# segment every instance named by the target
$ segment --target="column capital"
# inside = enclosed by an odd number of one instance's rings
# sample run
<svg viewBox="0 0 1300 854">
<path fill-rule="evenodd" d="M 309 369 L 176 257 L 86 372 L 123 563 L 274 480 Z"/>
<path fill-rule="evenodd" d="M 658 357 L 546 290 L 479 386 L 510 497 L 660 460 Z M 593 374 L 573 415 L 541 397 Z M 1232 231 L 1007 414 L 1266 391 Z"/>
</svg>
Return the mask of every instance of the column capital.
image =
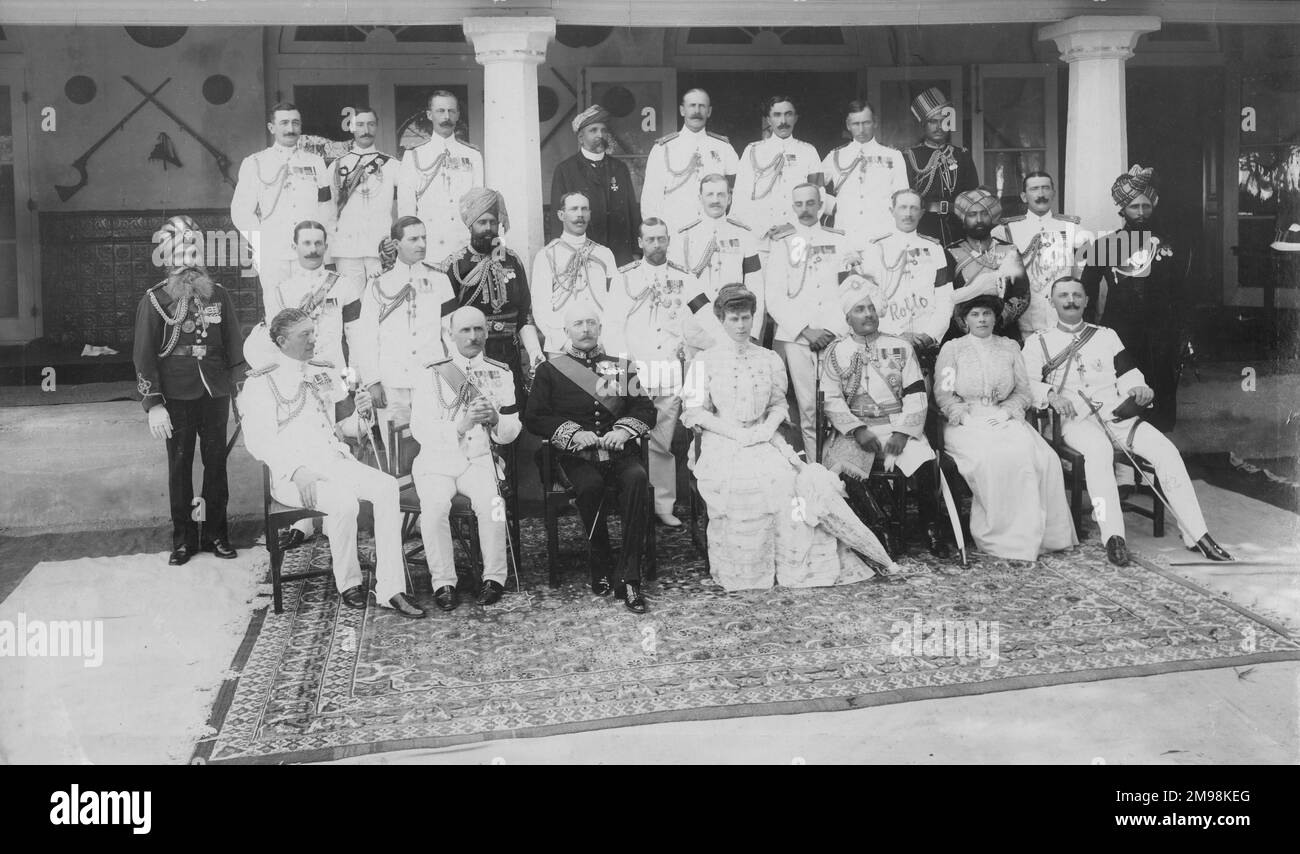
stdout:
<svg viewBox="0 0 1300 854">
<path fill-rule="evenodd" d="M 1113 59 L 1126 60 L 1133 56 L 1134 47 L 1141 34 L 1160 30 L 1161 20 L 1154 16 L 1079 16 L 1041 27 L 1038 32 L 1038 40 L 1055 40 L 1061 55 L 1061 59 L 1068 63 L 1091 59 Z"/>
<path fill-rule="evenodd" d="M 554 36 L 556 29 L 556 18 L 547 16 L 495 16 L 491 17 L 468 17 L 463 20 L 463 31 L 474 47 L 477 61 L 484 65 L 497 62 L 529 62 L 536 65 L 544 62 L 549 39 Z"/>
</svg>

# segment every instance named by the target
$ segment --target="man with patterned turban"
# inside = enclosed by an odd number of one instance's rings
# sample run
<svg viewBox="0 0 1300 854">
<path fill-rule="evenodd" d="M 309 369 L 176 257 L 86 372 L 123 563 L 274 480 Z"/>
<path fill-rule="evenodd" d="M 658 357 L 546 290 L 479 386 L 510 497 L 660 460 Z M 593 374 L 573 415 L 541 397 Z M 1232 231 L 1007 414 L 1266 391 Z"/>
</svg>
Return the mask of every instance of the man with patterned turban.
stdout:
<svg viewBox="0 0 1300 854">
<path fill-rule="evenodd" d="M 608 125 L 609 113 L 599 105 L 592 105 L 574 118 L 571 125 L 579 143 L 579 151 L 556 166 L 551 185 L 551 206 L 554 211 L 560 211 L 563 197 L 570 192 L 582 192 L 589 200 L 591 209 L 588 236 L 595 242 L 610 248 L 619 267 L 632 261 L 637 245 L 641 216 L 639 204 L 628 166 L 609 151 L 614 141 Z"/>
<path fill-rule="evenodd" d="M 1177 365 L 1179 337 L 1186 308 L 1195 298 L 1183 289 L 1187 260 L 1177 253 L 1169 241 L 1150 226 L 1158 198 L 1155 171 L 1136 165 L 1115 180 L 1111 191 L 1124 223 L 1120 230 L 1099 237 L 1091 246 L 1081 276 L 1089 301 L 1088 320 L 1114 330 L 1155 393 L 1155 403 L 1148 419 L 1157 429 L 1168 433 L 1176 422 Z"/>
<path fill-rule="evenodd" d="M 988 189 L 981 187 L 958 194 L 953 207 L 963 224 L 965 236 L 947 247 L 954 261 L 953 302 L 959 316 L 963 314 L 960 305 L 980 295 L 996 295 L 1004 304 L 999 331 L 1004 336 L 1019 340 L 1018 328 L 1015 321 L 1028 305 L 1029 283 L 1021 257 L 1015 245 L 992 235 L 992 230 L 1000 221 L 1002 209 L 999 198 Z"/>
<path fill-rule="evenodd" d="M 487 332 L 486 357 L 507 364 L 514 376 L 516 400 L 523 400 L 523 369 L 519 350 L 521 343 L 529 357 L 529 373 L 543 358 L 538 332 L 533 320 L 531 294 L 523 260 L 504 244 L 500 234 L 510 227 L 504 198 L 498 191 L 477 186 L 465 193 L 459 201 L 459 213 L 470 234 L 469 244 L 456 251 L 437 266 L 449 278 L 459 306 L 472 306 L 482 311 L 486 318 Z"/>
<path fill-rule="evenodd" d="M 969 150 L 951 144 L 951 134 L 956 126 L 955 110 L 947 97 L 938 88 L 930 87 L 916 97 L 911 104 L 911 112 L 923 129 L 923 139 L 919 144 L 903 151 L 909 185 L 921 195 L 924 214 L 918 229 L 919 233 L 935 238 L 945 247 L 963 235 L 962 224 L 953 207 L 956 196 L 962 192 L 976 188 L 979 182 L 977 171 Z"/>
<path fill-rule="evenodd" d="M 139 389 L 152 436 L 166 441 L 172 534 L 171 565 L 183 565 L 201 549 L 229 560 L 237 555 L 228 542 L 227 508 L 226 434 L 232 396 L 246 369 L 240 323 L 230 293 L 210 279 L 202 263 L 203 234 L 190 216 L 172 216 L 155 237 L 160 246 L 157 256 L 166 269 L 166 279 L 149 289 L 138 305 L 135 322 L 134 357 Z M 196 436 L 203 465 L 204 535 L 201 543 L 199 523 L 193 515 L 193 461 Z"/>
<path fill-rule="evenodd" d="M 924 526 L 927 546 L 934 555 L 944 558 L 948 553 L 947 539 L 940 526 L 933 451 L 924 434 L 928 397 L 917 354 L 907 340 L 880 333 L 879 315 L 887 308 L 883 290 L 869 277 L 852 274 L 838 287 L 839 307 L 851 333 L 831 345 L 822 361 L 821 389 L 824 394 L 823 414 L 835 429 L 821 461 L 831 471 L 846 475 L 856 504 L 865 509 L 873 529 L 880 537 L 887 517 L 865 488 L 876 457 L 880 455 L 886 468 L 898 467 L 911 480 Z M 904 543 L 892 543 L 881 536 L 891 554 Z"/>
</svg>

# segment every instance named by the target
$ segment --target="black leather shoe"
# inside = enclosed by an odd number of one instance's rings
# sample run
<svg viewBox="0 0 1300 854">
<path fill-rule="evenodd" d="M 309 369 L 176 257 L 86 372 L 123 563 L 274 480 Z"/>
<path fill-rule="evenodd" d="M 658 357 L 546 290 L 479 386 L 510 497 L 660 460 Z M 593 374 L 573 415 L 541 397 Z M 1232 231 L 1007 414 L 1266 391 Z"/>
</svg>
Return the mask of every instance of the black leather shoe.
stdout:
<svg viewBox="0 0 1300 854">
<path fill-rule="evenodd" d="M 388 604 L 393 609 L 403 616 L 412 619 L 418 619 L 426 617 L 426 612 L 415 604 L 406 593 L 399 593 L 391 597 Z"/>
<path fill-rule="evenodd" d="M 281 552 L 286 552 L 295 548 L 303 544 L 307 539 L 306 535 L 300 530 L 290 527 L 287 532 L 280 536 L 279 547 Z"/>
<path fill-rule="evenodd" d="M 1196 543 L 1196 549 L 1202 553 L 1206 558 L 1212 561 L 1220 561 L 1227 562 L 1235 559 L 1228 553 L 1207 533 Z"/>
<path fill-rule="evenodd" d="M 625 586 L 626 590 L 624 598 L 625 606 L 628 610 L 638 614 L 643 614 L 647 612 L 648 606 L 641 589 L 641 585 L 636 582 L 627 582 Z"/>
<path fill-rule="evenodd" d="M 944 537 L 935 526 L 930 526 L 925 529 L 924 534 L 925 541 L 927 548 L 933 556 L 942 560 L 950 559 L 951 555 L 951 550 L 945 537 Z"/>
<path fill-rule="evenodd" d="M 368 598 L 367 591 L 363 585 L 357 585 L 342 592 L 341 599 L 348 607 L 356 609 L 363 609 L 366 607 Z"/>
<path fill-rule="evenodd" d="M 503 585 L 493 580 L 485 580 L 480 589 L 476 601 L 478 605 L 483 606 L 491 605 L 499 601 L 504 591 Z"/>
<path fill-rule="evenodd" d="M 613 591 L 614 587 L 607 576 L 602 576 L 593 580 L 591 584 L 592 593 L 599 596 L 607 596 Z"/>
<path fill-rule="evenodd" d="M 1117 566 L 1128 566 L 1130 562 L 1129 557 L 1129 553 L 1124 538 L 1117 535 L 1113 535 L 1107 540 L 1106 547 L 1106 551 L 1109 562 Z"/>
<path fill-rule="evenodd" d="M 183 545 L 173 550 L 169 556 L 168 565 L 177 566 L 186 564 L 195 553 L 192 547 L 187 545 Z"/>
<path fill-rule="evenodd" d="M 226 540 L 219 538 L 214 538 L 210 543 L 202 547 L 202 551 L 207 551 L 212 553 L 217 557 L 223 559 L 233 559 L 237 557 L 237 552 Z"/>
<path fill-rule="evenodd" d="M 434 594 L 435 602 L 441 610 L 449 612 L 455 609 L 459 604 L 459 595 L 455 586 L 448 585 L 438 589 Z"/>
</svg>

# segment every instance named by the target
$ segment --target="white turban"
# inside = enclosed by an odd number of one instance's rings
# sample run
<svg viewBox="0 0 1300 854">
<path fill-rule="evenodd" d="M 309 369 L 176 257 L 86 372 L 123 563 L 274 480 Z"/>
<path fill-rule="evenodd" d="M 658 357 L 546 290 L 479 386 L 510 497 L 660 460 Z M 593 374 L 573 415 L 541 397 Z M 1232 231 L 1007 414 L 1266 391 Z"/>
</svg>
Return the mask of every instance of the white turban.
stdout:
<svg viewBox="0 0 1300 854">
<path fill-rule="evenodd" d="M 870 300 L 878 314 L 883 311 L 884 305 L 883 293 L 875 281 L 870 277 L 855 273 L 850 275 L 840 284 L 838 293 L 841 309 L 844 314 L 848 315 L 857 304 Z"/>
</svg>

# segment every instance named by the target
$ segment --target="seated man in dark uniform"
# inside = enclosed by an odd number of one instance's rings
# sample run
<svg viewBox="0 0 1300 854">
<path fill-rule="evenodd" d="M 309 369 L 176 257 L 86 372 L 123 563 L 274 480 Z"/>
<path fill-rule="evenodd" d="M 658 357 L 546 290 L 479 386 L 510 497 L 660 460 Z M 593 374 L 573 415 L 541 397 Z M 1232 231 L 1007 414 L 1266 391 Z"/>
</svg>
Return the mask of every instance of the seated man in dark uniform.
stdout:
<svg viewBox="0 0 1300 854">
<path fill-rule="evenodd" d="M 610 581 L 613 564 L 604 504 L 607 483 L 617 484 L 624 536 L 617 576 L 621 581 L 615 593 L 634 613 L 645 613 L 647 607 L 642 590 L 640 563 L 649 512 L 647 471 L 628 441 L 643 438 L 656 423 L 657 413 L 652 399 L 645 394 L 630 363 L 604 353 L 599 344 L 601 323 L 594 306 L 575 304 L 564 317 L 568 339 L 562 351 L 538 366 L 525 413 L 525 426 L 530 432 L 548 439 L 557 454 L 558 464 L 576 490 L 579 515 L 592 543 L 593 563 L 591 567 L 592 591 L 603 596 L 615 589 Z"/>
</svg>

